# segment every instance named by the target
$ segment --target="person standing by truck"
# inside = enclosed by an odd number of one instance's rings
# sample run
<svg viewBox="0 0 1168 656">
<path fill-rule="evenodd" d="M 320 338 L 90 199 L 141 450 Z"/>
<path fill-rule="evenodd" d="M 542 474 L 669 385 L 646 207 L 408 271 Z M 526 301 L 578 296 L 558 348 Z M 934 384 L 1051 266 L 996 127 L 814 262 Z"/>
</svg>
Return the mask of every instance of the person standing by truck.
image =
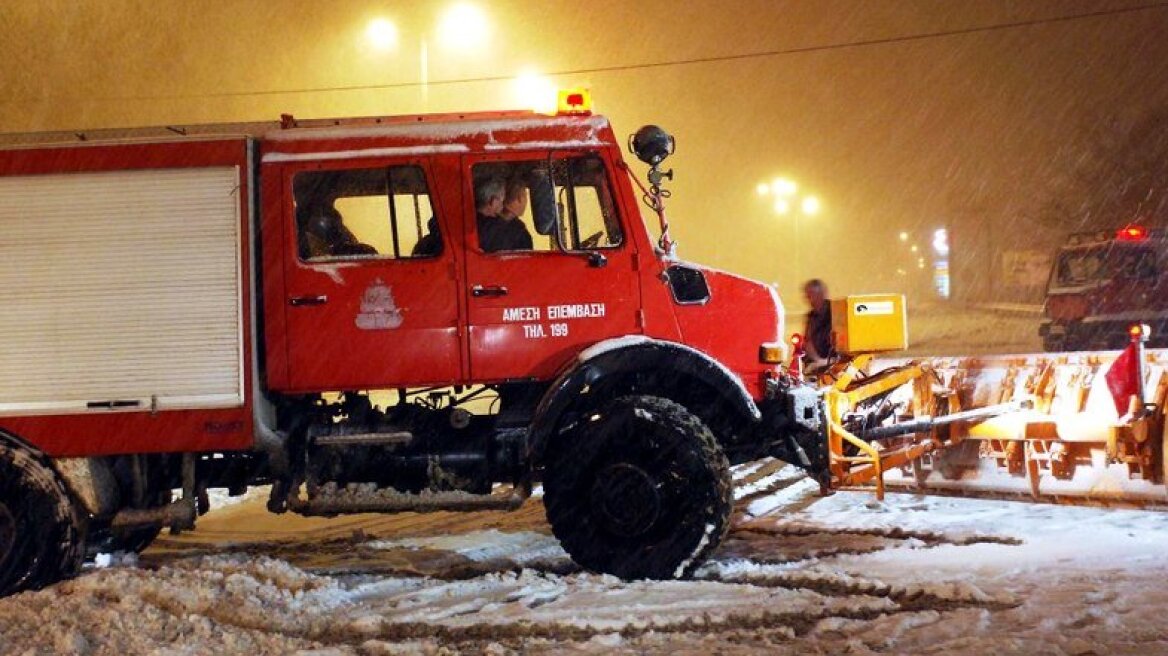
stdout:
<svg viewBox="0 0 1168 656">
<path fill-rule="evenodd" d="M 831 309 L 826 284 L 820 279 L 816 278 L 805 282 L 803 290 L 810 309 L 807 314 L 804 330 L 804 342 L 806 350 L 804 357 L 807 367 L 817 368 L 822 367 L 835 353 L 832 337 L 832 326 Z"/>
</svg>

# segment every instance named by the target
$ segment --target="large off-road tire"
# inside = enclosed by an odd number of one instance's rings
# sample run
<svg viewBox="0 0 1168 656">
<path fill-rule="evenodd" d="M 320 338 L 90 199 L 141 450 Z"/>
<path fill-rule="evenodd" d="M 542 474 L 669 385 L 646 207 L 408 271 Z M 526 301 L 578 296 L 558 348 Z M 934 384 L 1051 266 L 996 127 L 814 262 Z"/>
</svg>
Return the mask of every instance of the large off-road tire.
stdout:
<svg viewBox="0 0 1168 656">
<path fill-rule="evenodd" d="M 729 464 L 710 429 L 678 403 L 654 396 L 627 396 L 610 401 L 559 436 L 549 447 L 544 476 L 546 512 L 554 533 L 574 560 L 584 568 L 629 579 L 666 579 L 688 575 L 721 543 L 728 529 L 733 499 Z"/>
<path fill-rule="evenodd" d="M 69 495 L 60 479 L 51 468 L 26 450 L 0 442 L 0 596 L 27 589 L 35 589 L 72 575 L 79 569 L 84 549 L 79 517 Z"/>
</svg>

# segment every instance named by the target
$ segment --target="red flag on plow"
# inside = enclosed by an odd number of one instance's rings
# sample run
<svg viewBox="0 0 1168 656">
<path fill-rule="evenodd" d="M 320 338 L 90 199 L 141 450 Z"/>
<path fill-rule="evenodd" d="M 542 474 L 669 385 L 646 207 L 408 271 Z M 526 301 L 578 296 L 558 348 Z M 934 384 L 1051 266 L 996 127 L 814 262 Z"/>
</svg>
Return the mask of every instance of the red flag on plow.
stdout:
<svg viewBox="0 0 1168 656">
<path fill-rule="evenodd" d="M 1139 393 L 1139 384 L 1140 368 L 1138 358 L 1137 345 L 1133 342 L 1127 346 L 1121 354 L 1111 365 L 1105 374 L 1105 379 L 1119 415 L 1124 416 L 1129 411 L 1131 397 Z"/>
</svg>

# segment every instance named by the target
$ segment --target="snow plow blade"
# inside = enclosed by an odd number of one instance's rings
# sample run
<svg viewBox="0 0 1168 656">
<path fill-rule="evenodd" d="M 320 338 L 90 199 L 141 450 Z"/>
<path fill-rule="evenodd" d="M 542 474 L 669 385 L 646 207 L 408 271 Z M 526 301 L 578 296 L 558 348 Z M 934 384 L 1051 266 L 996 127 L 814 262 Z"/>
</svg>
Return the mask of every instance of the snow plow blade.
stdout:
<svg viewBox="0 0 1168 656">
<path fill-rule="evenodd" d="M 830 372 L 824 392 L 832 487 L 873 487 L 881 499 L 886 487 L 960 496 L 1019 497 L 1056 502 L 1168 507 L 1165 406 L 1168 389 L 1168 350 L 1144 351 L 1137 337 L 1127 351 L 1053 353 L 962 358 L 876 359 L 864 354 Z"/>
</svg>

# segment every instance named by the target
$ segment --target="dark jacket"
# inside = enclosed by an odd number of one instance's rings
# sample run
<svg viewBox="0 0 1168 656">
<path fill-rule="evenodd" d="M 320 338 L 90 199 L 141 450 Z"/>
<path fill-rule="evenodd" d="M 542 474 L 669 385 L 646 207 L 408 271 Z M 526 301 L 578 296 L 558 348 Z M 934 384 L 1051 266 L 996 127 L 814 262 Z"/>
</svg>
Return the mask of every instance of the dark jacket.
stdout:
<svg viewBox="0 0 1168 656">
<path fill-rule="evenodd" d="M 485 252 L 528 250 L 533 250 L 533 240 L 523 223 L 517 219 L 506 219 L 499 217 L 489 217 L 477 215 L 477 226 L 480 245 Z"/>
<path fill-rule="evenodd" d="M 830 302 L 825 302 L 820 310 L 812 310 L 807 314 L 805 330 L 805 336 L 806 343 L 813 347 L 819 358 L 827 358 L 836 354 L 832 340 L 832 323 Z"/>
</svg>

